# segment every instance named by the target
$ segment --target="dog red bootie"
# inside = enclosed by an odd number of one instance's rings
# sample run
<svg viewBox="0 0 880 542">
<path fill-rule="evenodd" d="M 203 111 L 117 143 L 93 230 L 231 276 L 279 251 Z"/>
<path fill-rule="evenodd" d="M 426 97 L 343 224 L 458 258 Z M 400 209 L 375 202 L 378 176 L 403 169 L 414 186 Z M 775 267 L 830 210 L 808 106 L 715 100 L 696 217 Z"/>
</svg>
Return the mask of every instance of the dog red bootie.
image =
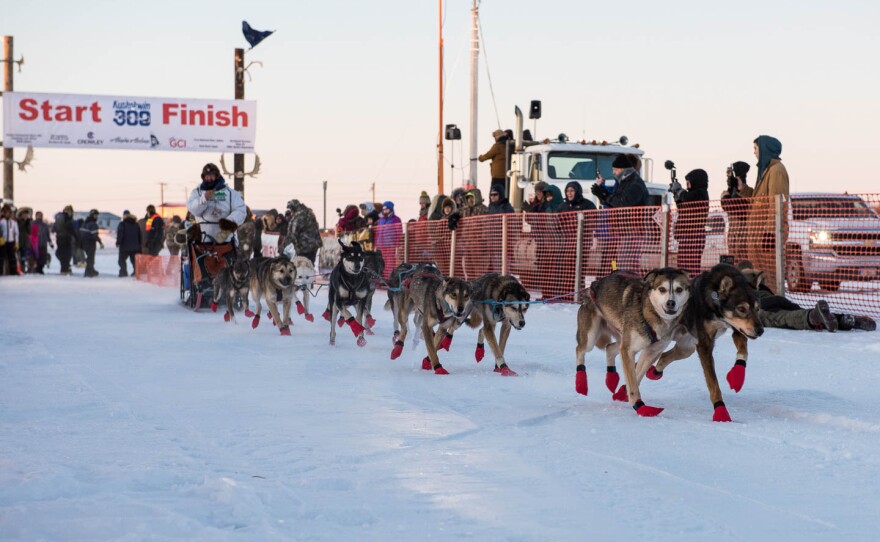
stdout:
<svg viewBox="0 0 880 542">
<path fill-rule="evenodd" d="M 494 372 L 501 374 L 503 376 L 519 376 L 516 372 L 510 369 L 506 364 L 502 364 L 501 366 L 494 369 Z"/>
<path fill-rule="evenodd" d="M 210 306 L 211 311 L 216 313 L 218 310 L 218 305 L 216 302 L 212 302 Z"/>
<path fill-rule="evenodd" d="M 660 380 L 663 375 L 663 371 L 658 371 L 653 365 L 647 370 L 646 377 L 650 380 Z"/>
<path fill-rule="evenodd" d="M 638 415 L 644 417 L 653 417 L 659 415 L 665 408 L 656 407 L 645 405 L 643 401 L 639 400 L 632 406 Z"/>
<path fill-rule="evenodd" d="M 402 341 L 396 340 L 390 356 L 391 360 L 397 359 L 401 355 L 404 344 Z"/>
<path fill-rule="evenodd" d="M 280 335 L 285 336 L 291 336 L 291 332 L 289 326 L 283 326 L 279 328 L 280 332 Z"/>
<path fill-rule="evenodd" d="M 375 326 L 376 322 L 376 321 L 371 315 L 367 315 L 366 319 L 367 327 L 371 328 Z"/>
<path fill-rule="evenodd" d="M 251 318 L 255 315 L 255 313 L 249 309 L 246 309 L 244 313 L 246 317 Z"/>
<path fill-rule="evenodd" d="M 576 393 L 584 395 L 588 395 L 588 383 L 587 374 L 584 366 L 578 366 L 576 370 L 576 377 L 575 381 L 576 389 Z"/>
<path fill-rule="evenodd" d="M 726 407 L 723 401 L 720 401 L 714 404 L 713 422 L 733 422 Z"/>
<path fill-rule="evenodd" d="M 429 357 L 425 357 L 424 359 L 423 357 L 421 368 L 424 370 L 430 370 L 432 369 L 432 365 L 430 360 Z"/>
<path fill-rule="evenodd" d="M 303 305 L 300 301 L 297 301 L 296 304 L 297 313 L 301 315 L 305 313 L 305 309 Z"/>
<path fill-rule="evenodd" d="M 446 369 L 441 366 L 443 365 L 439 365 L 434 369 L 434 373 L 437 375 L 449 375 L 449 373 Z"/>
<path fill-rule="evenodd" d="M 360 336 L 364 332 L 365 328 L 361 324 L 356 321 L 355 317 L 352 317 L 345 321 L 350 327 L 355 336 Z"/>
<path fill-rule="evenodd" d="M 259 325 L 260 321 L 260 317 L 259 315 L 255 315 L 252 321 L 252 329 L 256 329 Z"/>
<path fill-rule="evenodd" d="M 337 326 L 341 328 L 344 324 L 345 323 L 345 319 L 341 316 L 337 319 Z"/>
<path fill-rule="evenodd" d="M 443 350 L 449 351 L 450 346 L 452 341 L 453 335 L 447 332 L 441 341 L 439 345 L 438 350 L 442 349 Z"/>
<path fill-rule="evenodd" d="M 477 363 L 478 363 L 483 359 L 485 355 L 485 351 L 484 344 L 482 343 L 477 343 L 477 345 L 475 351 L 475 358 Z"/>
<path fill-rule="evenodd" d="M 606 370 L 605 384 L 607 388 L 610 392 L 614 393 L 619 383 L 620 377 L 615 366 L 609 366 Z"/>
<path fill-rule="evenodd" d="M 329 322 L 331 318 L 331 314 L 329 309 L 326 309 L 322 314 L 322 318 Z"/>
<path fill-rule="evenodd" d="M 227 322 L 231 321 L 231 317 L 232 317 L 231 313 L 227 312 L 225 312 L 224 315 L 224 321 Z"/>
<path fill-rule="evenodd" d="M 305 319 L 310 322 L 314 322 L 314 315 L 310 313 L 306 314 L 305 315 Z"/>
<path fill-rule="evenodd" d="M 615 401 L 627 402 L 628 400 L 627 388 L 625 384 L 624 384 L 612 395 L 612 399 Z"/>
<path fill-rule="evenodd" d="M 731 389 L 737 393 L 743 388 L 746 372 L 746 360 L 737 360 L 735 364 L 727 374 L 726 378 Z"/>
</svg>

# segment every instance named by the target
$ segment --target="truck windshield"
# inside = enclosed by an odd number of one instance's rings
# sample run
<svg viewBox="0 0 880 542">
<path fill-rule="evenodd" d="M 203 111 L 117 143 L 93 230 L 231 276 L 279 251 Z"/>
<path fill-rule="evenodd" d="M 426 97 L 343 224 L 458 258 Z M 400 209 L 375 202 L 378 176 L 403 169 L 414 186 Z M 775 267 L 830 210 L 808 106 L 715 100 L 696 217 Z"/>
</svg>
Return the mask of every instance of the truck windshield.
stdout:
<svg viewBox="0 0 880 542">
<path fill-rule="evenodd" d="M 875 213 L 861 198 L 840 198 L 818 197 L 816 198 L 798 198 L 792 200 L 792 212 L 794 220 L 806 220 L 812 218 L 878 218 Z"/>
<path fill-rule="evenodd" d="M 595 180 L 597 168 L 596 155 L 574 152 L 561 151 L 559 152 L 550 152 L 548 158 L 548 174 L 551 179 L 570 180 Z"/>
</svg>

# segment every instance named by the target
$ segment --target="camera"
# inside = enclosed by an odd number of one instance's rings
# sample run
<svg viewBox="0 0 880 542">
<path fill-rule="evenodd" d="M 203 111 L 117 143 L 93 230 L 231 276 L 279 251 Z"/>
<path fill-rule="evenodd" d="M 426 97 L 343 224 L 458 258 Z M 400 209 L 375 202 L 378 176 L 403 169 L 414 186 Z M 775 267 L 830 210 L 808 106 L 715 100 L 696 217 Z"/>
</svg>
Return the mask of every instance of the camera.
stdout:
<svg viewBox="0 0 880 542">
<path fill-rule="evenodd" d="M 341 217 L 343 216 L 343 213 L 341 209 L 340 208 L 336 208 L 335 210 L 338 216 Z"/>
<path fill-rule="evenodd" d="M 736 177 L 734 171 L 732 163 L 727 169 L 726 173 L 727 177 L 728 193 L 728 197 L 738 197 L 738 187 L 739 181 Z"/>
</svg>

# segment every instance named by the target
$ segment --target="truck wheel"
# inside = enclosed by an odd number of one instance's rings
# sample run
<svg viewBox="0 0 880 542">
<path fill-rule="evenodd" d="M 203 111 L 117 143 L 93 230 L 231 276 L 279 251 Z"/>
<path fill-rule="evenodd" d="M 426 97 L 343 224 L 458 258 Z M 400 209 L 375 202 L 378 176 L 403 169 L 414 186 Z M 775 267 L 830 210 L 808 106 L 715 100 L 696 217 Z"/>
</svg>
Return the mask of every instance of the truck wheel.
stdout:
<svg viewBox="0 0 880 542">
<path fill-rule="evenodd" d="M 795 248 L 788 250 L 786 254 L 786 261 L 785 265 L 786 275 L 789 290 L 795 292 L 805 292 L 810 290 L 812 286 L 812 282 L 807 279 L 804 272 L 800 250 Z"/>
<path fill-rule="evenodd" d="M 841 285 L 841 281 L 836 279 L 823 279 L 819 281 L 819 285 L 822 290 L 828 291 L 835 292 L 839 290 Z"/>
</svg>

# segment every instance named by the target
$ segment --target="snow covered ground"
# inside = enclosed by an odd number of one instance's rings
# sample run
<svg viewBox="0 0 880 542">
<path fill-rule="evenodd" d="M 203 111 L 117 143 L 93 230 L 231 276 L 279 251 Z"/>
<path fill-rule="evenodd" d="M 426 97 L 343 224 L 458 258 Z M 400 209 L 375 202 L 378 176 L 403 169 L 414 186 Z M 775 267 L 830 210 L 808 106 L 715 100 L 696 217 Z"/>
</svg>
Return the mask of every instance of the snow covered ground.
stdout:
<svg viewBox="0 0 880 542">
<path fill-rule="evenodd" d="M 574 306 L 533 306 L 525 329 L 510 336 L 508 363 L 522 376 L 508 379 L 492 373 L 491 354 L 480 364 L 473 362 L 475 331 L 459 331 L 450 352 L 440 356 L 451 375 L 443 377 L 419 370 L 424 351 L 407 346 L 401 359 L 390 361 L 390 314 L 377 309 L 377 335 L 359 349 L 348 329 L 341 330 L 336 348 L 327 347 L 328 323 L 296 317 L 291 337 L 282 337 L 267 319 L 254 331 L 243 317 L 231 325 L 212 312 L 193 313 L 177 305 L 177 291 L 117 278 L 114 251 L 99 253 L 97 279 L 58 276 L 57 264 L 46 277 L 0 278 L 0 540 L 494 540 L 515 541 L 578 540 L 877 540 L 880 518 L 880 333 L 823 333 L 771 330 L 752 344 L 745 389 L 736 395 L 725 387 L 725 399 L 735 423 L 711 423 L 712 410 L 696 357 L 672 365 L 661 382 L 645 381 L 642 391 L 647 403 L 667 408 L 657 419 L 639 419 L 627 404 L 612 402 L 604 384 L 604 356 L 588 356 L 589 397 L 574 393 Z M 725 337 L 716 351 L 721 379 L 734 360 L 733 344 Z M 325 297 L 320 294 L 313 311 L 320 315 Z"/>
</svg>

